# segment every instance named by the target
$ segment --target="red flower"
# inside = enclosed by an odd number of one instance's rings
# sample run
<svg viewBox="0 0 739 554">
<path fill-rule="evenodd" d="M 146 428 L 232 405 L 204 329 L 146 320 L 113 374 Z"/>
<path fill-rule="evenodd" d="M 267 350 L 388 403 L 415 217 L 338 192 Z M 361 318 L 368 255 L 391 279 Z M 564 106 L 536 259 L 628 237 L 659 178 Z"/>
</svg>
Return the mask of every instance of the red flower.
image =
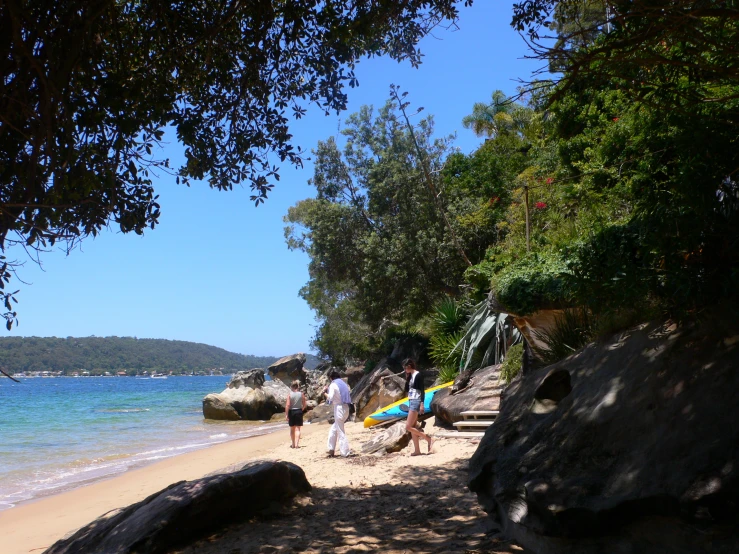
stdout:
<svg viewBox="0 0 739 554">
<path fill-rule="evenodd" d="M 500 197 L 496 196 L 492 197 L 491 197 L 489 201 L 489 205 L 491 205 L 491 206 L 498 203 L 500 201 Z"/>
<path fill-rule="evenodd" d="M 543 202 L 536 202 L 535 207 L 537 210 L 541 210 L 547 208 L 547 204 Z"/>
<path fill-rule="evenodd" d="M 620 119 L 618 117 L 614 117 L 613 120 L 615 122 L 616 122 Z"/>
<path fill-rule="evenodd" d="M 552 184 L 554 181 L 554 179 L 550 177 L 546 180 L 546 184 Z"/>
</svg>

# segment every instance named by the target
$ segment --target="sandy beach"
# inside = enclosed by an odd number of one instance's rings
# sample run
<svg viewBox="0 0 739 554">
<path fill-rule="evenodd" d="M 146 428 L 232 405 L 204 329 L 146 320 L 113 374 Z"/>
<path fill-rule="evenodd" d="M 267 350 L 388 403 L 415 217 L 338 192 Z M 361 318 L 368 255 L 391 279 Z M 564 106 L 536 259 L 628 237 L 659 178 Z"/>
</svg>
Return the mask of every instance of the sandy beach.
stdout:
<svg viewBox="0 0 739 554">
<path fill-rule="evenodd" d="M 349 458 L 326 458 L 325 446 L 329 425 L 306 425 L 300 449 L 290 449 L 287 429 L 272 434 L 233 441 L 171 458 L 88 486 L 25 504 L 0 513 L 0 533 L 5 554 L 39 553 L 55 542 L 108 511 L 134 503 L 174 482 L 193 479 L 235 467 L 254 459 L 278 459 L 297 463 L 304 471 L 314 490 L 310 496 L 298 499 L 282 511 L 231 526 L 188 547 L 182 553 L 319 552 L 521 552 L 520 547 L 501 541 L 495 528 L 466 487 L 467 461 L 476 448 L 476 441 L 438 438 L 430 455 L 410 457 L 411 448 L 381 457 L 356 455 Z M 347 432 L 354 452 L 372 435 L 358 423 L 347 423 Z M 427 429 L 434 433 L 433 419 L 427 422 Z"/>
</svg>

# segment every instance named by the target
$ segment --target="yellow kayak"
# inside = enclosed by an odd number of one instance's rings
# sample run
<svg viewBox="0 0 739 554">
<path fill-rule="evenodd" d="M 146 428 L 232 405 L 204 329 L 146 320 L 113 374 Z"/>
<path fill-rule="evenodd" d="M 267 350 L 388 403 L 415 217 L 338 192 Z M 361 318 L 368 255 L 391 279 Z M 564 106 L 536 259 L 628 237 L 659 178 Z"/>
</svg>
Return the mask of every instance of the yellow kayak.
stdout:
<svg viewBox="0 0 739 554">
<path fill-rule="evenodd" d="M 407 417 L 409 404 L 409 400 L 407 397 L 382 408 L 371 414 L 364 419 L 364 427 L 368 428 L 372 426 L 392 419 L 403 418 Z M 425 390 L 424 401 L 424 410 L 426 413 L 430 412 L 430 404 L 436 392 L 452 385 L 453 381 L 448 382 Z"/>
</svg>

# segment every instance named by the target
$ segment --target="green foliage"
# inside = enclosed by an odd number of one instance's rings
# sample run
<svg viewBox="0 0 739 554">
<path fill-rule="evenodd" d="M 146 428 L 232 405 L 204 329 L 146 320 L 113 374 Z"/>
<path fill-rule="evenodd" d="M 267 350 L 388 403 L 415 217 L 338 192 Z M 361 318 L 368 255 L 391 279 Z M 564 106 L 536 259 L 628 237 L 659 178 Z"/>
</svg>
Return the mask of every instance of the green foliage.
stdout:
<svg viewBox="0 0 739 554">
<path fill-rule="evenodd" d="M 450 365 L 445 365 L 440 368 L 439 373 L 437 378 L 440 383 L 447 383 L 453 381 L 459 374 L 459 370 L 456 366 Z"/>
<path fill-rule="evenodd" d="M 508 348 L 521 340 L 521 334 L 513 324 L 508 314 L 495 312 L 487 299 L 475 306 L 475 311 L 470 317 L 462 332 L 462 336 L 455 347 L 455 352 L 461 352 L 463 360 L 460 364 L 460 369 L 477 368 L 499 363 Z"/>
<path fill-rule="evenodd" d="M 495 275 L 493 279 L 493 291 L 496 298 L 507 310 L 518 315 L 526 315 L 543 308 L 563 307 L 572 301 L 571 284 L 568 276 L 569 270 L 561 257 L 554 253 L 548 252 L 541 252 L 525 256 L 507 266 Z"/>
<path fill-rule="evenodd" d="M 179 373 L 223 368 L 227 372 L 268 366 L 279 358 L 236 354 L 217 347 L 196 343 L 158 339 L 139 339 L 131 337 L 94 337 L 76 338 L 6 337 L 0 339 L 0 366 L 12 373 L 31 371 L 62 371 L 66 373 L 83 369 L 96 373 L 126 370 L 132 374 L 143 371 L 172 372 Z"/>
<path fill-rule="evenodd" d="M 455 370 L 459 368 L 462 362 L 463 354 L 463 350 L 455 348 L 464 335 L 460 330 L 450 334 L 441 333 L 432 335 L 429 344 L 429 356 L 434 363 L 440 368 L 449 367 L 454 368 Z"/>
<path fill-rule="evenodd" d="M 523 361 L 523 342 L 521 342 L 508 349 L 508 350 L 500 368 L 500 378 L 506 383 L 510 383 L 521 370 Z"/>
<path fill-rule="evenodd" d="M 302 167 L 304 153 L 293 145 L 288 122 L 302 117 L 310 104 L 318 104 L 327 113 L 346 109 L 345 86 L 357 86 L 353 68 L 362 56 L 386 55 L 418 65 L 422 57 L 416 43 L 438 25 L 456 19 L 458 12 L 455 0 L 412 0 L 401 4 L 369 2 L 317 2 L 302 0 L 283 2 L 162 2 L 153 0 L 90 2 L 79 0 L 37 0 L 0 4 L 0 58 L 4 61 L 0 90 L 0 212 L 0 251 L 15 243 L 40 250 L 64 242 L 70 250 L 82 238 L 97 234 L 110 223 L 123 232 L 141 233 L 159 223 L 160 209 L 151 176 L 162 172 L 177 174 L 177 181 L 206 180 L 210 187 L 225 191 L 245 182 L 251 187 L 256 205 L 263 201 L 279 176 L 274 160 Z M 187 159 L 182 167 L 169 169 L 169 161 L 157 157 L 167 127 L 172 127 Z"/>
<path fill-rule="evenodd" d="M 435 306 L 432 317 L 434 335 L 451 335 L 459 332 L 466 322 L 468 315 L 462 304 L 453 298 L 446 297 Z"/>
<path fill-rule="evenodd" d="M 310 256 L 309 281 L 300 294 L 316 312 L 319 326 L 314 345 L 322 352 L 335 358 L 361 354 L 368 355 L 381 347 L 385 330 L 408 321 L 416 322 L 427 314 L 429 306 L 448 295 L 457 293 L 466 264 L 444 219 L 445 213 L 454 227 L 468 256 L 476 262 L 483 255 L 489 241 L 494 240 L 495 209 L 478 220 L 464 220 L 466 216 L 480 212 L 486 194 L 463 182 L 454 182 L 453 175 L 445 173 L 448 184 L 437 199 L 431 194 L 419 161 L 413 138 L 396 104 L 389 102 L 377 112 L 366 106 L 348 118 L 342 134 L 345 144 L 342 150 L 334 137 L 319 143 L 315 152 L 315 173 L 310 183 L 316 188 L 316 198 L 302 201 L 288 210 L 285 234 L 288 246 L 305 252 Z M 433 122 L 430 117 L 421 121 L 413 132 L 433 175 L 438 175 L 450 150 L 450 138 L 433 139 Z"/>
</svg>

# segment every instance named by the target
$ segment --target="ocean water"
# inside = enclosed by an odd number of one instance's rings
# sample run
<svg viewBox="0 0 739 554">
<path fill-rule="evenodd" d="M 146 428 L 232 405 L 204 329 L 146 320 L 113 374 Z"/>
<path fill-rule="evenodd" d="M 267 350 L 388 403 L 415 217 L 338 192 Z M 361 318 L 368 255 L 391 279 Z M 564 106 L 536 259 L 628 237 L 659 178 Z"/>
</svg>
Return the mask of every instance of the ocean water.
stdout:
<svg viewBox="0 0 739 554">
<path fill-rule="evenodd" d="M 206 422 L 202 415 L 202 399 L 207 393 L 223 391 L 230 376 L 170 377 L 163 379 L 137 378 L 132 377 L 26 378 L 17 384 L 6 378 L 0 378 L 0 512 L 21 502 L 75 488 L 168 457 L 238 438 L 271 432 L 284 427 L 282 423 L 247 422 Z"/>
</svg>

